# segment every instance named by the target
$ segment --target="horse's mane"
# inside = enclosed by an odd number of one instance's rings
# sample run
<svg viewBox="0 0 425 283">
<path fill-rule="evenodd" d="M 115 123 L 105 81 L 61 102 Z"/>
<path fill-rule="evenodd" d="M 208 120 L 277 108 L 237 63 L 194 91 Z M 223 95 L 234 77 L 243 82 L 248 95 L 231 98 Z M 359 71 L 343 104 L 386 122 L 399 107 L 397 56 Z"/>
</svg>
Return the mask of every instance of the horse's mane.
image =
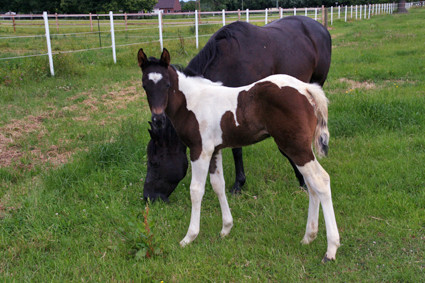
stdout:
<svg viewBox="0 0 425 283">
<path fill-rule="evenodd" d="M 188 66 L 184 69 L 183 73 L 188 76 L 203 76 L 209 66 L 215 59 L 219 54 L 218 46 L 218 42 L 222 40 L 228 40 L 234 39 L 239 45 L 238 34 L 243 34 L 247 33 L 249 28 L 250 28 L 250 24 L 243 22 L 238 21 L 225 26 L 218 31 L 211 37 L 207 43 L 197 55 L 189 62 Z"/>
<path fill-rule="evenodd" d="M 147 149 L 155 153 L 158 148 L 166 148 L 172 150 L 177 147 L 181 147 L 184 146 L 180 141 L 176 132 L 170 120 L 166 117 L 164 128 L 159 128 L 155 127 L 151 122 L 149 122 L 150 128 L 148 130 L 150 134 L 152 142 L 148 145 L 150 145 Z"/>
</svg>

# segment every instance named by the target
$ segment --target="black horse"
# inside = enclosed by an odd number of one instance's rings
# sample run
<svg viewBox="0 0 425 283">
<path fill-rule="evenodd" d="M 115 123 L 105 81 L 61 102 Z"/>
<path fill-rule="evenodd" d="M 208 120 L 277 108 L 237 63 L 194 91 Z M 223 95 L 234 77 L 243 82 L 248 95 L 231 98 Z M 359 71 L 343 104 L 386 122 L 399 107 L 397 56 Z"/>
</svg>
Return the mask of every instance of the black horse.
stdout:
<svg viewBox="0 0 425 283">
<path fill-rule="evenodd" d="M 323 86 L 330 68 L 331 56 L 331 38 L 327 29 L 317 22 L 307 17 L 299 16 L 292 16 L 280 19 L 261 27 L 244 22 L 234 22 L 218 30 L 210 39 L 198 55 L 194 57 L 183 71 L 187 76 L 202 76 L 210 80 L 222 82 L 224 86 L 235 87 L 246 85 L 273 74 L 287 74 L 295 77 L 305 82 L 317 83 Z M 173 141 L 158 143 L 170 148 L 163 148 L 160 156 L 148 148 L 148 158 L 147 175 L 144 190 L 144 198 L 168 200 L 168 196 L 172 193 L 180 180 L 184 178 L 187 168 L 186 147 L 177 139 Z M 246 180 L 243 165 L 242 148 L 234 148 L 233 152 L 236 174 L 236 178 L 231 192 L 239 192 Z M 163 121 L 153 120 L 151 135 L 162 136 L 161 131 L 174 131 L 170 121 L 167 119 Z M 301 186 L 305 186 L 304 179 L 291 159 L 285 155 L 290 162 L 293 168 Z"/>
</svg>

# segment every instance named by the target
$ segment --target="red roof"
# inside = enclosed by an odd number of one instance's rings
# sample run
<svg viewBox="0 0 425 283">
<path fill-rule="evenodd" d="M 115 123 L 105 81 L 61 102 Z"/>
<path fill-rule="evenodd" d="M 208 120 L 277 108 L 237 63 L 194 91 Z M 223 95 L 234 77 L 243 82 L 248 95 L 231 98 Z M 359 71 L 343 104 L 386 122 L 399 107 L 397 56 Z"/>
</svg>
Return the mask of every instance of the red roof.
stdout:
<svg viewBox="0 0 425 283">
<path fill-rule="evenodd" d="M 179 0 L 158 0 L 158 2 L 154 7 L 154 9 L 174 9 L 175 11 L 179 11 L 181 10 L 181 6 L 179 2 Z"/>
</svg>

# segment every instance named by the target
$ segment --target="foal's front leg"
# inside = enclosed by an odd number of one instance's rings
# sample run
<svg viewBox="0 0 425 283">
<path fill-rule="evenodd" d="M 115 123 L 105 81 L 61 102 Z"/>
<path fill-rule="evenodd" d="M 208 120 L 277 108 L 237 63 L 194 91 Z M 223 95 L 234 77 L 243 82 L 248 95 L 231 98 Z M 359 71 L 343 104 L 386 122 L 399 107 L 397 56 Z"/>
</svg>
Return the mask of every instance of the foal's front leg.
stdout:
<svg viewBox="0 0 425 283">
<path fill-rule="evenodd" d="M 192 176 L 190 188 L 190 191 L 192 207 L 190 223 L 189 228 L 186 235 L 180 243 L 181 246 L 183 247 L 190 243 L 198 236 L 200 228 L 200 220 L 201 204 L 202 200 L 205 190 L 205 184 L 209 166 L 211 155 L 204 152 L 202 152 L 199 159 L 191 162 L 192 170 Z"/>
</svg>

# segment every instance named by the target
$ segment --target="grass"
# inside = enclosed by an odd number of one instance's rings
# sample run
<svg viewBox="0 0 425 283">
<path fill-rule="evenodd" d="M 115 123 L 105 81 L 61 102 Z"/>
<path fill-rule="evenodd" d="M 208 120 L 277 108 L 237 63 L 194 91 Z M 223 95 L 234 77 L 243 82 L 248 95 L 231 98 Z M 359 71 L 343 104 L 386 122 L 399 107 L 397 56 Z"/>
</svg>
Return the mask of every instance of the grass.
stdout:
<svg viewBox="0 0 425 283">
<path fill-rule="evenodd" d="M 308 196 L 299 188 L 288 163 L 282 158 L 271 139 L 244 149 L 247 185 L 240 196 L 228 196 L 235 224 L 230 236 L 220 239 L 221 219 L 219 204 L 209 184 L 202 206 L 201 233 L 194 243 L 183 249 L 178 244 L 186 232 L 190 218 L 189 173 L 170 198 L 170 205 L 158 202 L 149 206 L 148 224 L 155 240 L 146 242 L 144 227 L 145 204 L 141 199 L 146 168 L 147 122 L 150 115 L 142 90 L 135 56 L 139 45 L 118 49 L 118 64 L 113 64 L 108 50 L 55 56 L 60 63 L 54 78 L 48 76 L 46 57 L 3 62 L 0 90 L 0 155 L 0 277 L 2 281 L 139 281 L 147 282 L 252 281 L 421 281 L 424 273 L 425 207 L 425 180 L 422 169 L 425 158 L 424 114 L 425 88 L 423 44 L 425 40 L 424 9 L 411 9 L 408 15 L 379 16 L 367 21 L 335 21 L 331 31 L 333 42 L 332 66 L 325 89 L 330 100 L 329 121 L 331 135 L 330 156 L 319 161 L 331 176 L 334 205 L 342 243 L 335 262 L 324 264 L 319 263 L 326 249 L 324 222 L 321 215 L 318 239 L 307 247 L 299 244 L 304 232 L 308 207 Z M 191 40 L 167 44 L 174 63 L 185 65 L 197 53 Z M 234 175 L 233 162 L 230 151 L 226 150 L 223 157 L 227 188 L 231 186 Z M 136 254 L 146 244 L 155 246 L 156 255 L 149 258 Z M 159 55 L 159 45 L 151 45 L 144 51 L 149 55 Z M 15 158 L 6 158 L 5 153 L 14 154 Z"/>
</svg>

